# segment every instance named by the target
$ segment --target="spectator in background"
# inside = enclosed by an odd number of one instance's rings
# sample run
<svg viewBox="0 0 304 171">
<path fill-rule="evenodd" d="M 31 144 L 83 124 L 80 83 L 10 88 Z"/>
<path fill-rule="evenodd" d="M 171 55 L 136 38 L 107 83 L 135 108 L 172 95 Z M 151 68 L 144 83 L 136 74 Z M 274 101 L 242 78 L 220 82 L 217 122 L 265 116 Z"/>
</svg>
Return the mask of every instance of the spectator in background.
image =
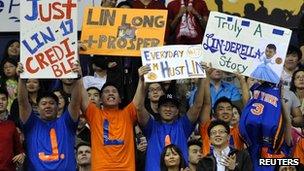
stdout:
<svg viewBox="0 0 304 171">
<path fill-rule="evenodd" d="M 26 88 L 28 92 L 29 102 L 31 104 L 33 112 L 37 115 L 39 114 L 38 111 L 38 107 L 37 100 L 38 94 L 42 92 L 43 88 L 41 81 L 37 79 L 27 79 L 26 82 Z M 21 129 L 21 125 L 19 115 L 19 105 L 18 98 L 16 98 L 13 102 L 10 110 L 10 114 L 9 119 L 14 121 L 17 127 Z"/>
<path fill-rule="evenodd" d="M 87 88 L 88 97 L 91 102 L 95 104 L 97 108 L 100 108 L 101 107 L 100 94 L 100 90 L 98 88 L 94 87 L 91 87 Z"/>
<path fill-rule="evenodd" d="M 297 158 L 301 161 L 299 161 L 303 166 L 304 164 L 304 135 L 303 138 L 302 136 L 296 144 L 295 143 L 295 148 L 293 154 L 293 158 Z"/>
<path fill-rule="evenodd" d="M 60 91 L 63 96 L 68 99 L 68 104 L 71 100 L 71 90 L 72 90 L 71 88 L 75 80 L 76 79 L 71 79 L 67 78 L 69 79 L 58 79 L 52 80 L 55 82 L 53 87 L 51 89 L 52 93 L 54 91 Z M 44 89 L 47 90 L 47 89 L 48 88 Z"/>
<path fill-rule="evenodd" d="M 186 115 L 179 116 L 179 102 L 173 94 L 167 94 L 160 97 L 158 105 L 158 110 L 161 117 L 160 121 L 154 120 L 144 106 L 143 101 L 140 101 L 137 107 L 139 112 L 137 116 L 140 126 L 143 127 L 143 133 L 147 138 L 148 142 L 147 153 L 146 164 L 146 171 L 152 171 L 159 170 L 160 155 L 164 147 L 169 144 L 174 144 L 180 148 L 184 157 L 188 158 L 187 140 L 191 134 L 194 129 L 195 123 L 197 121 L 199 112 L 203 104 L 204 92 L 204 79 L 199 79 L 198 94 L 193 106 L 188 110 Z M 139 69 L 139 76 L 140 78 L 138 86 L 138 94 L 140 95 L 139 99 L 143 99 L 145 94 L 144 79 L 143 75 L 149 72 L 151 68 L 147 66 L 144 66 Z"/>
<path fill-rule="evenodd" d="M 6 58 L 13 58 L 17 61 L 19 61 L 20 51 L 20 44 L 19 40 L 15 39 L 11 40 L 7 43 L 7 44 L 5 48 L 4 56 L 3 56 L 4 58 L 2 60 Z"/>
<path fill-rule="evenodd" d="M 143 135 L 142 131 L 138 125 L 136 125 L 135 128 L 136 146 L 136 153 L 135 158 L 136 156 L 136 171 L 144 171 L 145 167 L 146 157 L 147 144 L 147 140 L 145 136 Z"/>
<path fill-rule="evenodd" d="M 25 158 L 25 154 L 21 143 L 19 134 L 13 121 L 7 120 L 9 114 L 7 110 L 8 100 L 8 93 L 5 89 L 1 88 L 0 89 L 0 137 L 1 141 L 0 146 L 0 170 L 11 171 L 17 170 L 16 169 L 16 167 L 20 167 L 23 163 Z"/>
<path fill-rule="evenodd" d="M 161 82 L 162 87 L 163 87 L 165 95 L 166 94 L 172 94 L 176 95 L 177 93 L 177 89 L 176 80 L 168 80 L 170 81 L 165 81 Z"/>
<path fill-rule="evenodd" d="M 300 101 L 301 107 L 300 105 L 300 109 L 303 115 L 304 111 L 304 69 L 300 69 L 298 70 L 297 70 L 293 73 L 291 82 L 290 86 L 290 90 L 295 94 Z"/>
<path fill-rule="evenodd" d="M 69 103 L 68 99 L 65 95 L 64 97 L 64 92 L 61 90 L 56 90 L 53 92 L 58 98 L 58 110 L 57 117 L 59 118 L 64 112 Z"/>
<path fill-rule="evenodd" d="M 66 111 L 57 119 L 58 105 L 58 98 L 55 94 L 48 92 L 40 94 L 37 98 L 39 117 L 33 112 L 31 104 L 29 102 L 28 91 L 26 87 L 24 79 L 19 78 L 18 87 L 18 95 L 20 115 L 20 120 L 22 121 L 25 135 L 28 158 L 27 170 L 75 170 L 76 168 L 75 152 L 74 151 L 76 131 L 78 122 L 78 118 L 80 109 L 81 93 L 79 92 L 81 83 L 82 80 L 75 80 L 71 88 L 71 101 L 68 106 Z M 74 64 L 72 71 L 80 74 L 80 69 L 78 64 Z M 20 62 L 17 69 L 18 75 L 24 71 L 21 63 Z"/>
<path fill-rule="evenodd" d="M 217 120 L 211 122 L 208 128 L 208 135 L 213 148 L 208 155 L 201 159 L 198 164 L 197 171 L 214 170 L 222 171 L 226 170 L 243 171 L 247 170 L 248 171 L 252 171 L 252 165 L 250 157 L 248 153 L 244 151 L 235 149 L 229 146 L 230 136 L 230 129 L 228 124 L 223 121 Z"/>
<path fill-rule="evenodd" d="M 188 157 L 189 163 L 189 171 L 196 171 L 197 169 L 197 165 L 200 159 L 203 157 L 201 151 L 202 143 L 200 141 L 196 140 L 190 140 L 188 143 L 188 151 L 189 159 Z"/>
<path fill-rule="evenodd" d="M 16 73 L 17 62 L 15 59 L 11 58 L 7 58 L 2 61 L 1 69 L 2 67 L 3 69 L 3 73 L 1 73 L 1 87 L 6 88 L 7 91 L 9 96 L 8 103 L 7 107 L 9 111 L 13 102 L 17 96 L 17 91 L 18 77 Z"/>
<path fill-rule="evenodd" d="M 298 26 L 299 30 L 298 35 L 299 42 L 299 46 L 302 53 L 301 62 L 302 67 L 304 64 L 304 16 L 303 14 L 299 23 L 299 28 Z"/>
<path fill-rule="evenodd" d="M 90 87 L 95 87 L 99 89 L 100 90 L 105 82 L 106 82 L 107 78 L 107 64 L 106 60 L 102 57 L 93 57 L 91 63 L 93 71 L 94 71 L 93 76 L 87 76 L 83 77 L 83 80 L 84 88 L 87 89 Z"/>
<path fill-rule="evenodd" d="M 91 142 L 91 139 L 90 134 L 91 136 L 90 128 L 85 118 L 84 119 L 84 115 L 80 115 L 78 124 L 76 134 L 78 142 L 79 141 Z"/>
<path fill-rule="evenodd" d="M 77 165 L 78 171 L 91 171 L 91 148 L 89 144 L 85 142 L 80 142 L 76 147 L 76 151 L 77 157 L 76 162 L 77 160 Z"/>
<path fill-rule="evenodd" d="M 239 108 L 234 105 L 233 104 L 232 113 L 233 114 L 232 117 L 230 124 L 232 127 L 237 127 L 239 123 L 241 111 L 240 112 Z"/>
<path fill-rule="evenodd" d="M 159 99 L 163 94 L 164 96 L 164 90 L 161 85 L 161 83 L 151 83 L 147 85 L 147 95 L 145 99 L 145 106 L 148 112 L 152 115 L 155 120 L 160 120 L 160 116 L 158 112 L 158 103 Z"/>
<path fill-rule="evenodd" d="M 206 4 L 204 0 L 174 0 L 169 3 L 167 7 L 168 11 L 168 23 L 170 27 L 171 34 L 170 35 L 170 39 L 172 39 L 172 43 L 177 44 L 200 44 L 202 41 L 206 24 L 208 19 L 209 11 Z"/>
<path fill-rule="evenodd" d="M 160 156 L 160 171 L 183 171 L 186 167 L 186 163 L 183 154 L 179 148 L 175 145 L 173 144 L 171 144 L 166 146 Z"/>
<path fill-rule="evenodd" d="M 145 9 L 166 9 L 165 5 L 159 0 L 133 0 L 131 3 L 132 8 Z"/>
<path fill-rule="evenodd" d="M 102 0 L 101 3 L 102 8 L 103 7 L 114 8 L 116 6 L 117 0 Z"/>
<path fill-rule="evenodd" d="M 298 69 L 298 65 L 300 64 L 300 59 L 301 61 L 302 54 L 299 48 L 298 48 L 294 46 L 290 45 L 288 49 L 287 54 L 284 65 L 283 70 L 281 77 L 281 80 L 283 85 L 285 89 L 289 89 L 290 88 L 290 84 L 292 77 L 293 73 Z"/>
<path fill-rule="evenodd" d="M 223 71 L 215 69 L 214 69 L 210 75 L 210 79 L 211 79 L 210 83 L 210 87 L 211 99 L 212 107 L 214 107 L 215 102 L 220 98 L 224 96 L 231 100 L 233 104 L 234 104 L 239 107 L 241 107 L 241 95 L 238 88 L 234 85 L 230 83 L 226 82 L 222 80 L 223 76 Z"/>
</svg>

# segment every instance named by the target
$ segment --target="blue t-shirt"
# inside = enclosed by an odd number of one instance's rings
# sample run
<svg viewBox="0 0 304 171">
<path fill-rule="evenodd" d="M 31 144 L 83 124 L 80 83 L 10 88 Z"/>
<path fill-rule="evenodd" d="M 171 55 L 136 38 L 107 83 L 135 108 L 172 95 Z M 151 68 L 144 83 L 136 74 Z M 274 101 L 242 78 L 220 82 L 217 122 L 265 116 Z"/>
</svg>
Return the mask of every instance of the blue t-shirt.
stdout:
<svg viewBox="0 0 304 171">
<path fill-rule="evenodd" d="M 51 121 L 44 121 L 42 120 L 32 112 L 28 120 L 24 125 L 24 131 L 26 143 L 27 152 L 28 160 L 28 166 L 27 170 L 36 171 L 48 171 L 52 170 L 61 171 L 71 171 L 76 170 L 76 164 L 74 148 L 75 144 L 75 139 L 77 126 L 78 122 L 74 122 L 70 115 L 67 109 L 61 116 L 61 117 L 55 120 Z"/>
<path fill-rule="evenodd" d="M 188 151 L 187 142 L 188 138 L 191 134 L 194 129 L 194 126 L 188 118 L 187 115 L 184 115 L 178 119 L 171 124 L 163 123 L 160 121 L 156 121 L 150 117 L 149 121 L 143 130 L 144 133 L 147 138 L 148 143 L 147 150 L 145 171 L 160 171 L 160 156 L 165 146 L 165 139 L 166 135 L 170 136 L 171 143 L 177 145 L 181 150 L 183 154 L 185 160 L 187 161 L 188 157 Z"/>
<path fill-rule="evenodd" d="M 214 107 L 215 102 L 220 98 L 224 96 L 231 100 L 232 101 L 236 101 L 241 100 L 241 95 L 238 88 L 233 84 L 227 82 L 221 81 L 221 84 L 218 90 L 217 91 L 213 84 L 214 83 L 210 83 L 210 91 L 211 97 L 212 107 Z"/>
</svg>

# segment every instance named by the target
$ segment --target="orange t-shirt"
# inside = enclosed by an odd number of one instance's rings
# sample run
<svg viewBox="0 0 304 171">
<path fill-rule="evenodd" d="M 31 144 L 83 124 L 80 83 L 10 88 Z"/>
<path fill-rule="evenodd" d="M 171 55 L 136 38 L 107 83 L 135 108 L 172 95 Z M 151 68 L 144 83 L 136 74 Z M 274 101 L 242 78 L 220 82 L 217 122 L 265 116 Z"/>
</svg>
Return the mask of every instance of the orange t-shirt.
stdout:
<svg viewBox="0 0 304 171">
<path fill-rule="evenodd" d="M 92 170 L 96 170 L 108 171 L 113 170 L 118 171 L 135 170 L 135 156 L 134 141 L 133 126 L 136 121 L 136 109 L 133 103 L 131 103 L 122 110 L 118 109 L 108 109 L 102 110 L 98 108 L 92 103 L 90 103 L 85 113 L 85 116 L 90 126 L 91 133 L 92 155 Z"/>
<path fill-rule="evenodd" d="M 211 122 L 210 120 L 205 122 L 200 123 L 200 131 L 202 142 L 203 142 L 202 151 L 203 156 L 205 156 L 210 153 L 211 142 L 210 142 L 208 134 L 208 128 Z M 239 135 L 239 131 L 238 127 L 234 127 L 230 128 L 230 135 L 233 139 L 234 145 L 233 147 L 239 150 L 245 149 L 244 148 L 244 144 L 242 140 Z"/>
<path fill-rule="evenodd" d="M 294 150 L 294 154 L 293 156 L 294 158 L 298 158 L 300 159 L 300 163 L 303 164 L 304 164 L 304 138 L 301 138 L 298 142 L 298 144 L 297 142 Z"/>
</svg>

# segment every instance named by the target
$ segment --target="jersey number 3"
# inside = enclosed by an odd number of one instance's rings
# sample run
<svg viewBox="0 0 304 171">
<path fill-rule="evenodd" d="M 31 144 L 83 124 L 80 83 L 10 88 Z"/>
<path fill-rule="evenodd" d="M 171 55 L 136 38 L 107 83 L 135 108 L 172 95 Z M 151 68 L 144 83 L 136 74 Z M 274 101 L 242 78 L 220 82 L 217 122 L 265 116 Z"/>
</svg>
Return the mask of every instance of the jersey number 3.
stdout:
<svg viewBox="0 0 304 171">
<path fill-rule="evenodd" d="M 261 115 L 262 114 L 264 109 L 264 105 L 260 103 L 253 103 L 252 105 L 252 109 L 250 110 L 252 114 L 253 113 L 255 115 Z"/>
</svg>

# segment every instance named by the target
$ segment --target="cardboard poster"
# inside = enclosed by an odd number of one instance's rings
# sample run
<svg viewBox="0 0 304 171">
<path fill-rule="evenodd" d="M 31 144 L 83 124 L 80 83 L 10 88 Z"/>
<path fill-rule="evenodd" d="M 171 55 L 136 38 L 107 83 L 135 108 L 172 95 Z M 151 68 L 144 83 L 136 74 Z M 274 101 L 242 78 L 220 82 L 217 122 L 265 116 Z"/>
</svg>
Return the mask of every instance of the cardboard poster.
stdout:
<svg viewBox="0 0 304 171">
<path fill-rule="evenodd" d="M 20 37 L 21 51 L 20 60 L 24 67 L 25 72 L 21 76 L 21 78 L 75 78 L 78 76 L 71 71 L 74 62 L 78 59 L 77 44 L 77 0 L 60 0 L 56 1 L 50 0 L 42 0 L 44 1 L 33 0 L 29 1 L 25 0 L 21 0 L 21 4 L 20 19 L 21 23 Z"/>
<path fill-rule="evenodd" d="M 87 47 L 86 51 L 80 53 L 87 54 L 122 56 L 135 56 L 139 57 L 141 48 L 162 46 L 164 42 L 164 38 L 167 18 L 167 10 L 155 10 L 137 9 L 109 8 L 95 7 L 93 8 L 86 8 L 83 23 L 81 39 L 82 43 Z"/>
<path fill-rule="evenodd" d="M 279 83 L 290 39 L 292 33 L 291 30 L 284 28 L 255 21 L 247 19 L 224 14 L 217 12 L 211 12 L 209 18 L 202 44 L 203 53 L 203 60 L 207 62 L 211 62 L 214 68 L 215 68 L 234 73 L 238 72 L 243 75 L 275 83 Z"/>
<path fill-rule="evenodd" d="M 149 73 L 145 75 L 145 82 L 157 82 L 162 81 L 182 79 L 195 78 L 202 78 L 206 77 L 205 71 L 200 64 L 201 60 L 202 50 L 200 45 L 172 45 L 168 46 L 149 48 L 143 48 L 141 51 L 141 56 L 143 65 L 150 65 L 151 69 Z"/>
<path fill-rule="evenodd" d="M 1 23 L 6 23 L 4 24 L 0 24 L 0 32 L 19 32 L 20 30 L 20 0 L 0 0 L 0 19 Z M 81 30 L 82 22 L 84 11 L 85 6 L 100 6 L 102 0 L 77 0 L 78 16 L 78 30 Z"/>
</svg>

